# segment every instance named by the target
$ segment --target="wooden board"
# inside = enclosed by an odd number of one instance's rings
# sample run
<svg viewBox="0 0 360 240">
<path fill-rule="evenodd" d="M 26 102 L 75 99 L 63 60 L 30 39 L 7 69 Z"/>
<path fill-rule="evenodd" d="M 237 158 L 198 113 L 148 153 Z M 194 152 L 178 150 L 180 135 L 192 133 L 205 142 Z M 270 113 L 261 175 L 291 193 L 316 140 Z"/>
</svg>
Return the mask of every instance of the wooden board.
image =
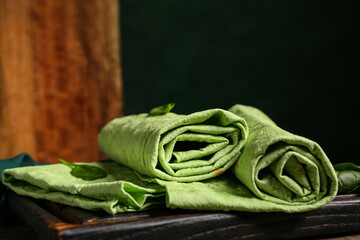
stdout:
<svg viewBox="0 0 360 240">
<path fill-rule="evenodd" d="M 40 239 L 175 239 L 289 239 L 315 237 L 336 234 L 352 233 L 360 231 L 360 195 L 340 195 L 332 202 L 318 209 L 309 212 L 289 214 L 283 213 L 259 213 L 237 212 L 203 212 L 184 210 L 174 210 L 162 208 L 133 213 L 118 214 L 114 216 L 101 212 L 86 211 L 81 209 L 57 204 L 47 201 L 31 199 L 26 197 L 19 196 L 11 192 L 7 198 L 10 209 L 18 214 L 37 234 Z"/>
</svg>

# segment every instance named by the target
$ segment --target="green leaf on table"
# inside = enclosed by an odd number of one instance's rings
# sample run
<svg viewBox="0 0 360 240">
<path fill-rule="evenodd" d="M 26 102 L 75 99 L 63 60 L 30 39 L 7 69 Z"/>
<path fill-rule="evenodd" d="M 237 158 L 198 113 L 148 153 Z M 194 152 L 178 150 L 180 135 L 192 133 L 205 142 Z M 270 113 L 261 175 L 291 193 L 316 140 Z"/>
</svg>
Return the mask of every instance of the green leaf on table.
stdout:
<svg viewBox="0 0 360 240">
<path fill-rule="evenodd" d="M 59 159 L 60 162 L 72 169 L 70 173 L 73 176 L 77 178 L 80 178 L 87 181 L 90 181 L 102 178 L 105 178 L 107 175 L 107 173 L 102 169 L 98 167 L 84 164 L 76 164 L 68 162 L 62 159 Z"/>
<path fill-rule="evenodd" d="M 161 105 L 163 106 L 156 107 L 150 110 L 149 115 L 150 116 L 164 115 L 165 114 L 171 111 L 175 105 L 175 103 L 168 103 L 170 104 Z"/>
<path fill-rule="evenodd" d="M 338 191 L 339 194 L 344 194 L 353 192 L 359 189 L 360 185 L 360 166 L 358 166 L 353 163 L 340 163 L 334 165 L 334 169 L 337 171 L 338 183 L 339 186 Z"/>
<path fill-rule="evenodd" d="M 345 162 L 347 163 L 339 163 L 334 165 L 334 169 L 337 171 L 350 170 L 360 171 L 360 166 L 357 166 L 356 164 L 349 162 Z"/>
</svg>

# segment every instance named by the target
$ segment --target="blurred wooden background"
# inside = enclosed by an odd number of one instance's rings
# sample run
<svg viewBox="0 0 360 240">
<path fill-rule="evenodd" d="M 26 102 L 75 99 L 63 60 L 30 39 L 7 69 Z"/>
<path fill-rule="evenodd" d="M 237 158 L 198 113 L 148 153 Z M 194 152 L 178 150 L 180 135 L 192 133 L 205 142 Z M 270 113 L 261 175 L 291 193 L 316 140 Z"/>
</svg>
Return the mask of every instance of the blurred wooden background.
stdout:
<svg viewBox="0 0 360 240">
<path fill-rule="evenodd" d="M 37 162 L 57 162 L 57 158 L 63 158 L 69 161 L 97 161 L 103 157 L 99 151 L 97 143 L 97 135 L 101 127 L 111 119 L 122 115 L 122 86 L 120 54 L 119 17 L 119 5 L 117 0 L 97 1 L 75 0 L 0 0 L 0 158 L 8 158 L 23 152 L 29 153 Z"/>
</svg>

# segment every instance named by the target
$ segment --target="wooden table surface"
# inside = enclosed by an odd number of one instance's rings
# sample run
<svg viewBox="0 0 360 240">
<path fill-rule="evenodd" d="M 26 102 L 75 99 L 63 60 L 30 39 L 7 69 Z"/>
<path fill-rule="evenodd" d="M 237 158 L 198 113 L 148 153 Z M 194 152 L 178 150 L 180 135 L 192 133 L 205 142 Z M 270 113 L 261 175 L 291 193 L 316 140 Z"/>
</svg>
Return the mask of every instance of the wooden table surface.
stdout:
<svg viewBox="0 0 360 240">
<path fill-rule="evenodd" d="M 30 229 L 18 215 L 14 212 L 2 211 L 0 214 L 0 239 L 3 240 L 38 240 L 36 233 Z M 330 236 L 326 236 L 319 238 L 311 238 L 309 239 L 330 240 L 360 240 L 360 232 L 347 234 L 342 234 Z"/>
<path fill-rule="evenodd" d="M 319 209 L 304 213 L 287 214 L 283 213 L 212 212 L 200 212 L 185 210 L 155 209 L 142 212 L 120 214 L 112 216 L 102 212 L 93 212 L 57 204 L 46 201 L 41 201 L 19 196 L 13 193 L 8 198 L 7 210 L 0 211 L 0 240 L 24 239 L 28 240 L 39 239 L 43 235 L 42 239 L 170 239 L 228 239 L 294 239 L 294 236 L 303 236 L 303 239 L 330 239 L 337 240 L 344 239 L 351 240 L 360 239 L 360 195 L 346 195 L 340 196 L 331 203 Z"/>
</svg>

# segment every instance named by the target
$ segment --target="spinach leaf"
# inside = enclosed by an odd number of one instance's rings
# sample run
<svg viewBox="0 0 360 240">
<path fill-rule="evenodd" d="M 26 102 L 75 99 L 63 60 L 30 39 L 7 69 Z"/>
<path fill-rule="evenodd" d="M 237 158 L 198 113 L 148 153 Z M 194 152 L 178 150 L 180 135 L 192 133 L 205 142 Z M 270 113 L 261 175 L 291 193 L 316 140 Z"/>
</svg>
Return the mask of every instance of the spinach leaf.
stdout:
<svg viewBox="0 0 360 240">
<path fill-rule="evenodd" d="M 340 163 L 334 165 L 334 169 L 337 171 L 338 183 L 339 186 L 338 191 L 339 194 L 351 193 L 359 189 L 360 185 L 360 167 L 352 163 Z"/>
<path fill-rule="evenodd" d="M 87 181 L 90 181 L 106 177 L 107 175 L 107 173 L 102 169 L 98 167 L 84 164 L 76 164 L 68 162 L 62 159 L 59 159 L 60 162 L 69 167 L 73 170 L 69 173 L 75 177 L 80 178 Z"/>
<path fill-rule="evenodd" d="M 161 105 L 163 106 L 156 107 L 150 110 L 149 115 L 150 116 L 164 115 L 165 114 L 171 111 L 172 109 L 175 105 L 175 103 L 168 103 L 170 104 Z"/>
</svg>

